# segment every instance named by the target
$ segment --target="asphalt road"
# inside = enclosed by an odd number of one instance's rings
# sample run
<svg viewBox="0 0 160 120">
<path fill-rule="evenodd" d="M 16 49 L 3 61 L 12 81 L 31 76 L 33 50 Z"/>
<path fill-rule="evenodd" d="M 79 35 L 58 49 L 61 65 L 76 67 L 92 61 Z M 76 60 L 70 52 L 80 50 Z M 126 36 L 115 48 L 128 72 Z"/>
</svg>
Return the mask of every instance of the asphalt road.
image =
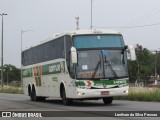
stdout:
<svg viewBox="0 0 160 120">
<path fill-rule="evenodd" d="M 158 119 L 156 120 L 160 119 L 160 117 L 148 117 L 146 118 L 142 117 L 105 117 L 105 112 L 95 112 L 96 111 L 120 111 L 118 112 L 125 111 L 160 111 L 160 103 L 152 102 L 148 102 L 128 101 L 124 101 L 114 100 L 112 104 L 110 105 L 104 105 L 102 101 L 102 100 L 82 101 L 74 101 L 72 105 L 68 106 L 65 106 L 63 105 L 61 100 L 59 99 L 48 99 L 44 102 L 33 102 L 29 100 L 31 99 L 27 96 L 19 94 L 6 94 L 0 93 L 0 111 L 82 111 L 81 112 L 82 117 L 77 117 L 76 116 L 76 120 L 99 120 L 103 119 L 106 120 L 106 118 L 108 119 L 121 120 L 126 119 L 131 120 L 136 119 L 143 119 L 148 120 L 153 119 L 151 120 Z M 75 119 L 75 117 L 63 117 L 63 112 L 60 115 L 60 117 L 55 117 L 53 118 L 49 117 L 45 118 L 46 119 L 45 120 L 55 119 L 70 120 Z M 15 120 L 20 119 L 18 118 L 11 118 Z M 6 118 L 0 118 L 0 119 L 4 120 L 2 119 L 6 120 Z M 44 119 L 44 118 L 37 118 L 38 120 L 40 119 Z M 86 117 L 86 115 L 90 116 L 91 117 Z M 27 118 L 22 118 L 25 119 L 29 119 Z M 93 117 L 96 116 L 98 117 Z"/>
</svg>

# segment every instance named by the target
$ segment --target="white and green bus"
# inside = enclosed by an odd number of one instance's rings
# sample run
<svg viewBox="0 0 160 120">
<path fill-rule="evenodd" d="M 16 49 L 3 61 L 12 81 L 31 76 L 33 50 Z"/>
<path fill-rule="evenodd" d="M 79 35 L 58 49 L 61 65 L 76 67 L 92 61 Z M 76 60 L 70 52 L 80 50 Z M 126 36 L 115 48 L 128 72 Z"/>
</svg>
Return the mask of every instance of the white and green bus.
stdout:
<svg viewBox="0 0 160 120">
<path fill-rule="evenodd" d="M 66 105 L 72 103 L 73 100 L 86 100 L 103 99 L 104 104 L 111 104 L 114 96 L 124 96 L 128 95 L 128 91 L 129 87 L 128 84 L 129 80 L 128 73 L 128 66 L 127 59 L 129 56 L 131 60 L 135 60 L 135 52 L 133 46 L 125 46 L 121 33 L 113 31 L 107 30 L 98 30 L 81 30 L 70 32 L 68 32 L 54 36 L 37 45 L 23 51 L 22 54 L 22 73 L 24 93 L 27 95 L 29 95 L 31 100 L 34 101 L 44 100 L 49 97 L 62 98 L 63 103 Z"/>
</svg>

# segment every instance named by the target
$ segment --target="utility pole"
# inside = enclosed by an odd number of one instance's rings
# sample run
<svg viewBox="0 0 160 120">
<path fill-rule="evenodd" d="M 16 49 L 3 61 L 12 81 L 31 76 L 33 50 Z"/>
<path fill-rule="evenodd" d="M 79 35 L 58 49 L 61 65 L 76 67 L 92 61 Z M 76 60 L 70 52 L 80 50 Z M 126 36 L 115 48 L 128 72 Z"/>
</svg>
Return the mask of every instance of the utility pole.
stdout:
<svg viewBox="0 0 160 120">
<path fill-rule="evenodd" d="M 137 82 L 138 86 L 140 82 L 140 65 L 141 65 L 139 61 L 137 59 Z"/>
<path fill-rule="evenodd" d="M 156 49 L 155 54 L 155 82 L 157 79 L 157 53 L 158 51 Z"/>
<path fill-rule="evenodd" d="M 91 0 L 91 23 L 90 28 L 91 30 L 93 26 L 92 25 L 92 6 L 93 0 Z"/>
<path fill-rule="evenodd" d="M 4 83 L 3 78 L 3 16 L 8 14 L 3 13 L 1 14 L 0 14 L 2 17 L 2 34 L 1 47 L 1 53 L 2 51 L 1 56 L 1 85 L 3 91 L 3 81 Z"/>
<path fill-rule="evenodd" d="M 79 30 L 79 16 L 75 17 L 76 21 L 76 30 Z"/>
</svg>

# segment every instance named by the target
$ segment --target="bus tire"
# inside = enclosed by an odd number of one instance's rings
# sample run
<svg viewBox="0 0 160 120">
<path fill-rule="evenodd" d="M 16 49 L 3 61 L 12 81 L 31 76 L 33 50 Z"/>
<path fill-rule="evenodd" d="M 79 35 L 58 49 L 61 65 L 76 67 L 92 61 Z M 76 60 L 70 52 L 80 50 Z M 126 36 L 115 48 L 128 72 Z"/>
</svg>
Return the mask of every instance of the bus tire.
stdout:
<svg viewBox="0 0 160 120">
<path fill-rule="evenodd" d="M 37 101 L 38 99 L 38 97 L 36 95 L 36 91 L 34 85 L 31 91 L 30 97 L 31 101 Z"/>
<path fill-rule="evenodd" d="M 37 101 L 45 101 L 46 99 L 46 97 L 37 97 Z"/>
<path fill-rule="evenodd" d="M 66 98 L 66 94 L 64 86 L 61 88 L 61 95 L 62 101 L 64 105 L 69 105 L 73 102 L 71 101 L 73 100 Z"/>
<path fill-rule="evenodd" d="M 103 98 L 104 105 L 105 104 L 112 104 L 113 98 L 114 97 L 105 97 L 107 98 Z"/>
<path fill-rule="evenodd" d="M 31 87 L 32 86 L 28 85 L 28 96 L 31 96 Z"/>
<path fill-rule="evenodd" d="M 31 92 L 30 97 L 31 101 L 45 101 L 46 99 L 46 97 L 40 97 L 36 96 L 36 91 L 34 87 L 33 88 Z"/>
</svg>

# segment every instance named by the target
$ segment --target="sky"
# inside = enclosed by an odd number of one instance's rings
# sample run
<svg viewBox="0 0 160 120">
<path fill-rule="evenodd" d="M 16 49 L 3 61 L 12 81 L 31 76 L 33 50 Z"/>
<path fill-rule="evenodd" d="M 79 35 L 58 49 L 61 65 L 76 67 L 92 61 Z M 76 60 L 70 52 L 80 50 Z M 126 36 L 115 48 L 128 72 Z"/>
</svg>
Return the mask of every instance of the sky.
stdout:
<svg viewBox="0 0 160 120">
<path fill-rule="evenodd" d="M 11 64 L 20 67 L 21 63 L 21 31 L 27 31 L 22 33 L 22 50 L 30 46 L 37 44 L 53 35 L 53 34 L 62 33 L 66 31 L 71 31 L 76 29 L 76 22 L 75 17 L 79 16 L 79 29 L 90 29 L 91 22 L 91 0 L 0 0 L 0 14 L 3 13 L 9 14 L 7 16 L 3 16 L 4 20 L 4 64 Z M 160 47 L 160 0 L 93 0 L 92 9 L 93 16 L 92 19 L 94 28 L 102 28 L 114 30 L 121 32 L 124 38 L 126 45 L 132 45 L 139 44 L 146 48 L 150 50 L 158 50 Z M 0 15 L 0 39 L 1 37 L 1 24 L 2 20 Z"/>
</svg>

